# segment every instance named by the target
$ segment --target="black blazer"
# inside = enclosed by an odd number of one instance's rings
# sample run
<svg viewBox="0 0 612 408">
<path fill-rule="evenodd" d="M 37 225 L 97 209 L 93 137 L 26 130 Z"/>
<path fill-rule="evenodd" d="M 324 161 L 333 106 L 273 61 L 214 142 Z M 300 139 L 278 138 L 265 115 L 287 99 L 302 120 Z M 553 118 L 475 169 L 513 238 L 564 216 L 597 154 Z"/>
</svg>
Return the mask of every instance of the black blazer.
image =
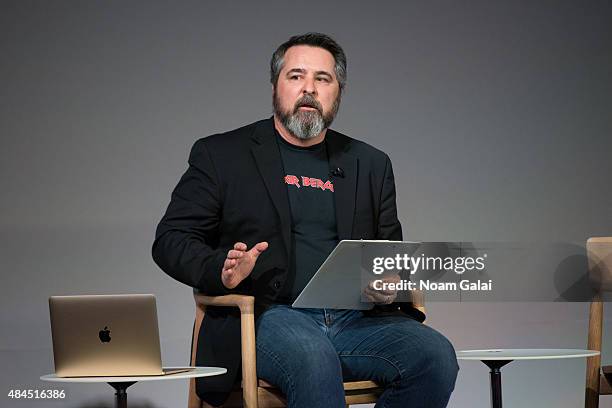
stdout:
<svg viewBox="0 0 612 408">
<path fill-rule="evenodd" d="M 287 190 L 272 118 L 262 120 L 229 132 L 200 139 L 194 144 L 189 157 L 189 166 L 174 190 L 167 211 L 158 226 L 152 250 L 153 258 L 162 270 L 174 278 L 209 295 L 236 293 L 253 294 L 256 300 L 256 316 L 275 300 L 287 279 L 291 237 L 291 217 Z M 325 139 L 329 156 L 330 170 L 342 168 L 343 177 L 333 176 L 338 239 L 402 239 L 401 225 L 397 217 L 394 178 L 390 160 L 386 154 L 362 142 L 328 129 Z M 228 368 L 227 375 L 199 379 L 196 389 L 199 396 L 213 405 L 222 404 L 240 373 L 240 324 L 238 311 L 224 307 L 208 307 L 199 336 L 196 357 L 197 365 L 219 366 Z M 233 290 L 226 289 L 221 280 L 221 270 L 228 251 L 238 241 L 244 242 L 250 247 L 259 241 L 267 241 L 270 247 L 261 254 L 250 276 Z M 373 313 L 405 313 L 420 321 L 424 321 L 424 315 L 410 304 L 403 303 L 374 308 Z"/>
</svg>

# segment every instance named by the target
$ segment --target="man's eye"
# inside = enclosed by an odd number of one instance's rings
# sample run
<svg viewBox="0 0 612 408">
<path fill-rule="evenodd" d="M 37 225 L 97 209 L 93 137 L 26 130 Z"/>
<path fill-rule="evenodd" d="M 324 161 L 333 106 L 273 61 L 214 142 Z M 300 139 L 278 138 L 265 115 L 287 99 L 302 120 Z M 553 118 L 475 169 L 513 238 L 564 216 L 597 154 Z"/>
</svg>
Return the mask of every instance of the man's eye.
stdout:
<svg viewBox="0 0 612 408">
<path fill-rule="evenodd" d="M 325 77 L 318 77 L 317 80 L 320 81 L 326 82 L 328 83 L 330 82 L 329 78 Z"/>
<path fill-rule="evenodd" d="M 291 78 L 289 79 L 299 79 L 299 76 L 297 75 L 293 75 L 289 77 Z"/>
</svg>

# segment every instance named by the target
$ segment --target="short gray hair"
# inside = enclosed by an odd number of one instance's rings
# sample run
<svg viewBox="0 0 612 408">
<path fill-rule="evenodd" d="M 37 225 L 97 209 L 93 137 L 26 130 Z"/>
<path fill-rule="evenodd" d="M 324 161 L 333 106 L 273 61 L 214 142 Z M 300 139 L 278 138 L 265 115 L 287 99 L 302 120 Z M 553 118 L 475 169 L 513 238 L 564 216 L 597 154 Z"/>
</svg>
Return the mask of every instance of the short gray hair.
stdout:
<svg viewBox="0 0 612 408">
<path fill-rule="evenodd" d="M 334 58 L 335 62 L 335 72 L 340 88 L 340 92 L 342 92 L 346 84 L 347 71 L 346 67 L 347 65 L 346 56 L 343 50 L 338 43 L 329 36 L 325 34 L 313 32 L 310 32 L 305 34 L 293 36 L 287 41 L 279 46 L 273 54 L 270 63 L 270 75 L 271 83 L 276 87 L 277 81 L 284 64 L 284 56 L 286 52 L 290 47 L 300 45 L 305 45 L 322 48 L 330 52 Z"/>
</svg>

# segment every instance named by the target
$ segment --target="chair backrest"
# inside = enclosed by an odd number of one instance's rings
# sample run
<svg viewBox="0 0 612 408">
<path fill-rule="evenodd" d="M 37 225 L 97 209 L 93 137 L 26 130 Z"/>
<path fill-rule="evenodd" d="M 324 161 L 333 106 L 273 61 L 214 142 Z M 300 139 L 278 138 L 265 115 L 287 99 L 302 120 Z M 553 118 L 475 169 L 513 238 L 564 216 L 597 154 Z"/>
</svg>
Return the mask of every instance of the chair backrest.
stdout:
<svg viewBox="0 0 612 408">
<path fill-rule="evenodd" d="M 612 290 L 612 237 L 593 237 L 588 239 L 586 247 L 587 253 L 589 273 L 589 277 L 592 284 L 596 285 L 596 289 L 600 292 L 608 291 Z"/>
<path fill-rule="evenodd" d="M 589 310 L 589 322 L 587 346 L 588 349 L 601 351 L 603 315 L 603 305 L 601 294 L 612 289 L 612 237 L 592 237 L 587 240 L 586 247 L 588 266 L 589 278 L 596 292 L 591 302 Z M 612 394 L 612 389 L 600 372 L 601 362 L 601 355 L 587 358 L 585 396 L 585 408 L 597 408 L 600 394 Z"/>
</svg>

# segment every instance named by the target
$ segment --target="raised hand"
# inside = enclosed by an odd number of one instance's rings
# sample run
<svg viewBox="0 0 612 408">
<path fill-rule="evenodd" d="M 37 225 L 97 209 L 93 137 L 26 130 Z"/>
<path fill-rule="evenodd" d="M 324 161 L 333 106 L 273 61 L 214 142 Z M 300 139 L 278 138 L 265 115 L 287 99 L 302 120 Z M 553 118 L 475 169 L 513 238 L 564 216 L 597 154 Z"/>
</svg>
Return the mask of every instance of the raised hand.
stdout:
<svg viewBox="0 0 612 408">
<path fill-rule="evenodd" d="M 241 242 L 237 242 L 232 249 L 228 251 L 222 270 L 221 275 L 222 282 L 226 288 L 231 289 L 235 288 L 241 282 L 251 273 L 259 255 L 268 248 L 268 242 L 260 242 L 256 244 L 249 250 L 247 250 L 247 245 Z"/>
</svg>

